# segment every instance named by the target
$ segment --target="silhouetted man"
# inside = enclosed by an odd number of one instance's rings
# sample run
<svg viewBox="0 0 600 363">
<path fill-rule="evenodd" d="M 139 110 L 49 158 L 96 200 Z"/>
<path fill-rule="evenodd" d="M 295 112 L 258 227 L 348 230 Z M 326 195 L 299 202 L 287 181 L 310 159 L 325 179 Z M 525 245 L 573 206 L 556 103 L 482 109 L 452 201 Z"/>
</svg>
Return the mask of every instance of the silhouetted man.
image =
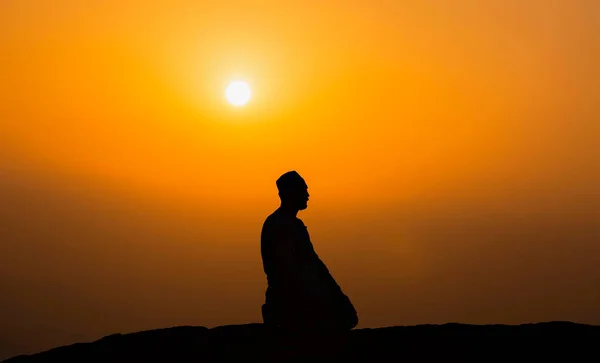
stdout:
<svg viewBox="0 0 600 363">
<path fill-rule="evenodd" d="M 303 178 L 294 170 L 282 175 L 276 183 L 281 201 L 280 207 L 265 220 L 261 235 L 261 251 L 264 270 L 267 276 L 268 284 L 265 303 L 262 307 L 263 320 L 266 325 L 292 331 L 348 331 L 358 324 L 358 316 L 353 306 L 315 252 L 305 225 L 297 216 L 298 211 L 306 209 L 309 197 L 308 188 Z"/>
</svg>

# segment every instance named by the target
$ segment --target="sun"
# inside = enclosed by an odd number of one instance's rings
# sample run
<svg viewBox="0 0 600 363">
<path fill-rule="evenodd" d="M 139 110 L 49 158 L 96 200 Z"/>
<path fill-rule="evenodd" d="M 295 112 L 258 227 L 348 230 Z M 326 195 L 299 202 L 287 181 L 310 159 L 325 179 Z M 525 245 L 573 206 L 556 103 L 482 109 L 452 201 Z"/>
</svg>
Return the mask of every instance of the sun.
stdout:
<svg viewBox="0 0 600 363">
<path fill-rule="evenodd" d="M 250 99 L 251 95 L 251 91 L 250 87 L 247 82 L 241 81 L 232 81 L 227 87 L 225 93 L 226 98 L 230 104 L 237 107 L 245 105 Z"/>
</svg>

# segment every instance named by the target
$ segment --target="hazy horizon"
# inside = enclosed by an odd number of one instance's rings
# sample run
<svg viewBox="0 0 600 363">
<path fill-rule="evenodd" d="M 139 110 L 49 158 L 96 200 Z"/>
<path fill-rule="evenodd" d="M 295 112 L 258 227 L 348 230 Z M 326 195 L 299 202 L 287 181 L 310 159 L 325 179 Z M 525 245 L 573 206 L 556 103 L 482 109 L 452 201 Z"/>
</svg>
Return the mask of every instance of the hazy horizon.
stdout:
<svg viewBox="0 0 600 363">
<path fill-rule="evenodd" d="M 306 179 L 311 196 L 307 210 L 298 214 L 308 227 L 314 247 L 359 312 L 358 328 L 454 322 L 477 324 L 513 324 L 558 320 L 600 324 L 600 108 L 600 3 L 592 0 L 558 1 L 466 1 L 445 5 L 433 1 L 379 2 L 308 1 L 293 3 L 242 1 L 205 2 L 177 0 L 158 5 L 137 1 L 21 1 L 0 4 L 0 80 L 0 238 L 0 359 L 113 334 L 180 325 L 212 326 L 260 322 L 266 282 L 260 259 L 260 229 L 265 218 L 279 206 L 275 181 L 285 171 L 296 170 Z M 224 85 L 236 78 L 246 79 L 254 92 L 248 105 L 234 109 L 223 100 Z"/>
</svg>

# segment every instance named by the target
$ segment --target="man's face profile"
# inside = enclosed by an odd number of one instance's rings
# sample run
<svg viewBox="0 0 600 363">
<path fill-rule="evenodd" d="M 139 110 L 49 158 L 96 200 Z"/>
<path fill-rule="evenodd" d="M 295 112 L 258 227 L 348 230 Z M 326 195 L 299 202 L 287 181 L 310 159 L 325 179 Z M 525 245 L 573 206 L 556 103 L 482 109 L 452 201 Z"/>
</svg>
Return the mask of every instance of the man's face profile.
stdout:
<svg viewBox="0 0 600 363">
<path fill-rule="evenodd" d="M 303 210 L 307 208 L 307 203 L 309 199 L 308 186 L 304 183 L 302 183 L 285 189 L 280 191 L 280 195 L 282 202 L 291 207 L 298 210 Z"/>
<path fill-rule="evenodd" d="M 308 187 L 303 178 L 297 173 L 292 171 L 283 175 L 278 179 L 277 184 L 282 202 L 288 206 L 298 210 L 303 210 L 307 208 L 307 203 L 309 198 Z"/>
<path fill-rule="evenodd" d="M 307 203 L 309 199 L 308 187 L 305 182 L 302 186 L 298 186 L 298 198 L 297 196 L 298 204 L 298 208 L 299 210 L 303 210 L 307 208 Z"/>
</svg>

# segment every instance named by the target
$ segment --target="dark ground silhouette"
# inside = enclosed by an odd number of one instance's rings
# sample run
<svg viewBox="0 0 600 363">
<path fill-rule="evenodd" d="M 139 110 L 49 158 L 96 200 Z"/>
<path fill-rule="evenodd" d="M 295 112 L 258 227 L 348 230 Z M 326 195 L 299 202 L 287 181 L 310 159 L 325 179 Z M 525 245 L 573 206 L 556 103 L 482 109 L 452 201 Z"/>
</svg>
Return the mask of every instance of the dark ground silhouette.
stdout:
<svg viewBox="0 0 600 363">
<path fill-rule="evenodd" d="M 264 323 L 274 329 L 292 331 L 314 331 L 315 329 L 341 332 L 348 331 L 358 324 L 358 315 L 350 300 L 343 292 L 325 265 L 315 252 L 305 225 L 297 216 L 298 212 L 307 208 L 307 203 L 309 198 L 308 187 L 303 178 L 294 170 L 282 175 L 276 182 L 281 203 L 280 207 L 267 218 L 263 225 L 261 236 L 261 252 L 264 270 L 267 277 L 268 285 L 265 304 L 261 307 Z"/>
<path fill-rule="evenodd" d="M 42 353 L 8 359 L 6 363 L 75 362 L 166 362 L 170 363 L 189 362 L 402 362 L 539 362 L 547 360 L 570 362 L 586 362 L 599 361 L 600 327 L 566 322 L 514 325 L 467 325 L 459 324 L 429 325 L 372 329 L 357 329 L 346 333 L 329 336 L 321 334 L 307 335 L 300 337 L 279 333 L 275 334 L 262 324 L 235 325 L 212 328 L 185 326 L 122 335 L 118 334 L 108 336 L 92 343 L 82 343 L 53 349 Z"/>
</svg>

